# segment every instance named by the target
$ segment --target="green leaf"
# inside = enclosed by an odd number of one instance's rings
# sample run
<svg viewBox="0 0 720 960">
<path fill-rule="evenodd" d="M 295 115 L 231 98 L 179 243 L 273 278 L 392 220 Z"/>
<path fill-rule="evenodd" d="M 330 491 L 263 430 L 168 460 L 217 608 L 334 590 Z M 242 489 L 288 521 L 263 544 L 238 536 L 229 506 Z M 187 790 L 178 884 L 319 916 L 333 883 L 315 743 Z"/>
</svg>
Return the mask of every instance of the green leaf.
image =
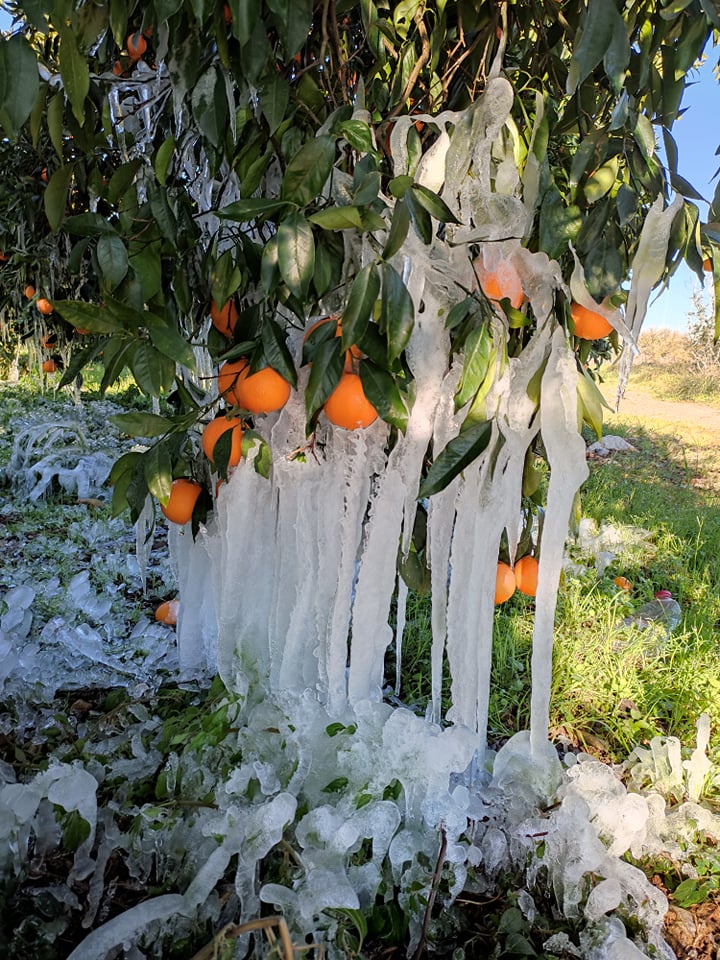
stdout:
<svg viewBox="0 0 720 960">
<path fill-rule="evenodd" d="M 13 136 L 18 132 L 30 115 L 39 92 L 39 78 L 37 61 L 32 49 L 23 35 L 16 34 L 0 40 L 0 122 L 8 135 Z"/>
<path fill-rule="evenodd" d="M 154 166 L 156 177 L 161 186 L 165 186 L 170 165 L 173 157 L 176 144 L 174 137 L 168 136 L 157 150 L 154 162 Z"/>
<path fill-rule="evenodd" d="M 239 200 L 219 210 L 216 214 L 222 218 L 244 223 L 287 209 L 288 205 L 288 200 L 272 200 L 262 197 Z"/>
<path fill-rule="evenodd" d="M 367 359 L 363 359 L 359 365 L 359 373 L 364 393 L 367 399 L 375 408 L 382 419 L 404 432 L 407 426 L 408 416 L 408 411 L 401 392 L 393 376 L 388 372 Z"/>
<path fill-rule="evenodd" d="M 543 199 L 539 220 L 540 246 L 552 259 L 560 256 L 567 250 L 569 241 L 574 241 L 579 233 L 582 223 L 582 215 L 578 206 L 574 204 L 565 205 L 559 191 L 553 186 L 548 190 Z"/>
<path fill-rule="evenodd" d="M 279 247 L 277 233 L 268 240 L 264 247 L 261 260 L 260 278 L 261 283 L 267 295 L 272 293 L 276 285 L 279 274 L 278 261 L 279 263 Z"/>
<path fill-rule="evenodd" d="M 303 206 L 311 202 L 321 191 L 332 171 L 334 165 L 336 146 L 334 138 L 327 136 L 319 136 L 306 143 L 288 164 L 282 181 L 281 199 Z"/>
<path fill-rule="evenodd" d="M 403 175 L 396 177 L 389 182 L 389 190 L 392 196 L 398 199 L 402 199 L 414 183 L 413 177 L 408 175 Z"/>
<path fill-rule="evenodd" d="M 486 449 L 492 435 L 492 424 L 487 421 L 469 427 L 448 443 L 444 450 L 436 457 L 426 477 L 421 481 L 418 498 L 423 499 L 441 491 Z"/>
<path fill-rule="evenodd" d="M 614 230 L 609 226 L 606 234 L 587 253 L 583 262 L 586 284 L 593 298 L 598 302 L 616 292 L 624 276 L 623 262 L 618 247 L 615 242 L 618 238 Z"/>
<path fill-rule="evenodd" d="M 365 206 L 374 202 L 378 197 L 381 186 L 381 175 L 379 171 L 375 170 L 371 170 L 362 176 L 362 177 L 354 188 L 353 195 L 353 203 L 357 206 Z M 354 182 L 355 183 L 357 179 L 357 167 Z"/>
<path fill-rule="evenodd" d="M 620 226 L 624 228 L 636 213 L 638 202 L 638 197 L 635 191 L 628 185 L 622 184 L 619 189 L 615 199 L 619 218 Z"/>
<path fill-rule="evenodd" d="M 161 441 L 157 443 L 148 450 L 144 457 L 143 464 L 145 481 L 149 490 L 163 505 L 167 503 L 172 487 L 172 464 L 170 454 L 166 443 Z"/>
<path fill-rule="evenodd" d="M 161 436 L 171 430 L 173 426 L 172 422 L 163 417 L 151 413 L 137 412 L 112 415 L 107 419 L 122 432 L 130 436 L 146 438 Z"/>
<path fill-rule="evenodd" d="M 268 124 L 270 135 L 274 134 L 284 119 L 289 101 L 289 84 L 281 74 L 276 74 L 266 79 L 259 91 L 259 100 L 261 111 Z"/>
<path fill-rule="evenodd" d="M 150 301 L 162 288 L 161 240 L 145 245 L 145 248 L 130 256 L 129 261 L 142 286 L 144 301 Z M 176 302 L 178 298 L 176 289 Z"/>
<path fill-rule="evenodd" d="M 97 213 L 87 212 L 82 214 L 76 215 L 66 218 L 63 224 L 64 229 L 69 233 L 73 235 L 85 237 L 97 237 L 105 235 L 115 234 L 115 230 L 105 217 Z"/>
<path fill-rule="evenodd" d="M 624 85 L 625 74 L 630 60 L 630 45 L 626 26 L 622 17 L 616 13 L 613 22 L 613 29 L 611 39 L 603 60 L 605 72 L 615 88 L 616 93 L 620 93 Z"/>
<path fill-rule="evenodd" d="M 99 353 L 103 351 L 106 341 L 104 340 L 97 340 L 89 346 L 81 350 L 73 350 L 70 360 L 64 370 L 60 381 L 57 387 L 63 387 L 73 382 L 84 367 L 95 360 Z"/>
<path fill-rule="evenodd" d="M 113 233 L 100 237 L 97 244 L 97 260 L 102 276 L 112 291 L 122 282 L 128 271 L 128 251 L 120 237 Z"/>
<path fill-rule="evenodd" d="M 311 226 L 302 214 L 296 212 L 291 214 L 280 223 L 277 233 L 278 247 L 278 266 L 283 279 L 291 291 L 302 303 L 306 300 L 315 265 L 315 244 Z"/>
<path fill-rule="evenodd" d="M 61 75 L 66 94 L 72 106 L 73 113 L 78 123 L 82 128 L 85 118 L 85 100 L 89 92 L 90 84 L 90 78 L 88 61 L 79 49 L 77 39 L 71 27 L 62 20 L 55 22 L 60 38 L 59 58 Z"/>
<path fill-rule="evenodd" d="M 435 193 L 422 185 L 416 183 L 412 185 L 410 192 L 415 200 L 433 217 L 441 222 L 450 223 L 460 223 L 444 201 Z"/>
<path fill-rule="evenodd" d="M 248 453 L 259 443 L 260 449 L 253 462 L 256 472 L 266 479 L 269 479 L 272 465 L 272 453 L 270 447 L 261 435 L 252 430 L 244 430 L 242 440 L 242 455 L 243 459 L 247 459 Z"/>
<path fill-rule="evenodd" d="M 47 122 L 48 132 L 53 146 L 61 162 L 63 158 L 63 126 L 64 104 L 65 100 L 62 92 L 58 92 L 51 99 L 48 104 L 47 111 Z"/>
<path fill-rule="evenodd" d="M 342 776 L 337 778 L 330 782 L 324 787 L 323 787 L 321 792 L 328 793 L 339 793 L 343 791 L 347 788 L 349 781 L 347 777 Z"/>
<path fill-rule="evenodd" d="M 91 824 L 76 810 L 72 810 L 66 814 L 62 819 L 62 836 L 63 846 L 70 851 L 75 851 L 90 837 L 92 830 Z"/>
<path fill-rule="evenodd" d="M 99 305 L 76 301 L 61 301 L 53 300 L 54 309 L 62 318 L 75 327 L 88 330 L 92 333 L 110 334 L 121 332 L 126 328 Z"/>
<path fill-rule="evenodd" d="M 455 406 L 456 412 L 475 395 L 482 384 L 488 371 L 492 352 L 492 336 L 487 326 L 483 325 L 470 331 L 464 343 L 463 356 L 463 370 L 460 382 L 455 395 Z"/>
<path fill-rule="evenodd" d="M 175 362 L 145 341 L 136 343 L 127 360 L 133 375 L 142 392 L 150 396 L 158 396 L 163 392 L 168 393 L 174 381 L 175 369 Z"/>
<path fill-rule="evenodd" d="M 261 18 L 261 0 L 229 0 L 229 6 L 233 17 L 232 30 L 242 47 L 250 40 L 256 24 Z"/>
<path fill-rule="evenodd" d="M 221 76 L 219 70 L 212 66 L 199 77 L 193 89 L 192 96 L 192 106 L 193 116 L 201 132 L 213 147 L 218 147 L 225 135 L 227 126 L 227 113 L 228 107 L 224 81 Z"/>
<path fill-rule="evenodd" d="M 372 314 L 374 306 L 380 291 L 380 276 L 376 263 L 370 262 L 356 276 L 342 318 L 342 344 L 343 350 L 347 350 L 361 338 Z"/>
<path fill-rule="evenodd" d="M 410 216 L 407 205 L 404 199 L 400 199 L 395 205 L 390 229 L 382 255 L 383 259 L 388 260 L 392 258 L 401 248 L 407 236 L 410 224 Z"/>
<path fill-rule="evenodd" d="M 347 120 L 340 124 L 339 131 L 351 147 L 355 150 L 361 153 L 369 153 L 373 151 L 373 147 L 372 132 L 369 126 L 365 121 L 357 120 Z"/>
<path fill-rule="evenodd" d="M 574 48 L 567 88 L 567 93 L 574 93 L 577 86 L 582 84 L 603 59 L 613 39 L 616 21 L 619 16 L 614 0 L 591 0 L 588 6 L 579 42 Z"/>
<path fill-rule="evenodd" d="M 171 206 L 167 191 L 152 184 L 150 192 L 150 205 L 153 216 L 163 236 L 173 247 L 177 246 L 178 227 L 177 220 Z"/>
<path fill-rule="evenodd" d="M 285 335 L 281 327 L 274 319 L 266 317 L 263 323 L 261 333 L 261 339 L 264 355 L 269 365 L 296 389 L 297 385 L 297 375 L 292 356 L 287 345 Z"/>
<path fill-rule="evenodd" d="M 411 221 L 416 232 L 424 244 L 428 245 L 432 242 L 433 233 L 432 220 L 430 214 L 420 202 L 418 196 L 414 190 L 407 190 L 404 196 L 403 200 L 407 207 Z"/>
<path fill-rule="evenodd" d="M 53 232 L 57 232 L 62 224 L 66 208 L 69 187 L 74 171 L 74 164 L 70 163 L 58 168 L 52 175 L 44 192 L 43 201 L 46 216 Z"/>
<path fill-rule="evenodd" d="M 171 326 L 152 314 L 148 313 L 144 315 L 148 331 L 153 344 L 164 356 L 194 372 L 197 368 L 197 361 L 191 345 L 180 335 L 175 327 Z"/>
<path fill-rule="evenodd" d="M 113 204 L 117 204 L 133 184 L 137 173 L 143 162 L 139 157 L 122 164 L 113 174 L 108 185 L 108 200 Z"/>
<path fill-rule="evenodd" d="M 113 486 L 124 476 L 132 473 L 142 458 L 143 454 L 138 451 L 132 451 L 122 455 L 116 460 L 111 469 L 108 480 Z"/>
<path fill-rule="evenodd" d="M 413 301 L 401 276 L 389 263 L 383 261 L 381 265 L 382 273 L 382 289 L 381 328 L 385 332 L 388 343 L 388 358 L 393 361 L 406 347 L 413 330 L 415 318 Z"/>
<path fill-rule="evenodd" d="M 361 212 L 357 206 L 345 205 L 346 206 L 328 207 L 309 216 L 308 220 L 324 229 L 329 230 L 363 229 L 363 222 Z"/>
<path fill-rule="evenodd" d="M 313 10 L 313 0 L 276 0 L 271 6 L 276 12 L 281 11 L 281 17 L 284 24 L 284 40 L 286 59 L 290 60 L 305 44 L 312 24 Z"/>
<path fill-rule="evenodd" d="M 305 400 L 306 412 L 308 420 L 320 409 L 338 384 L 343 371 L 345 358 L 339 337 L 333 337 L 319 345 L 314 353 L 312 365 L 308 382 L 305 393 Z"/>
<path fill-rule="evenodd" d="M 616 156 L 611 158 L 591 175 L 586 182 L 583 191 L 586 198 L 590 204 L 594 203 L 601 199 L 610 191 L 616 180 L 619 167 L 619 158 Z"/>
</svg>

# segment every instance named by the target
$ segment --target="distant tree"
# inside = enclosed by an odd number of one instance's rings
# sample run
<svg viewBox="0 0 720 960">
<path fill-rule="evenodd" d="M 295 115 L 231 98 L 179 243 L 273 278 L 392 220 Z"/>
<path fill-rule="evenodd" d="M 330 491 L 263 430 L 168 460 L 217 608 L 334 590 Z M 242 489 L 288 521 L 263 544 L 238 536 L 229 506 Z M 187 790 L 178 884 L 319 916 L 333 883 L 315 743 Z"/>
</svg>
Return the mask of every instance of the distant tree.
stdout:
<svg viewBox="0 0 720 960">
<path fill-rule="evenodd" d="M 720 373 L 720 345 L 715 336 L 715 320 L 706 296 L 698 290 L 694 290 L 691 296 L 692 306 L 688 316 L 688 338 L 690 342 L 690 368 L 692 372 L 704 377 L 717 377 Z"/>
</svg>

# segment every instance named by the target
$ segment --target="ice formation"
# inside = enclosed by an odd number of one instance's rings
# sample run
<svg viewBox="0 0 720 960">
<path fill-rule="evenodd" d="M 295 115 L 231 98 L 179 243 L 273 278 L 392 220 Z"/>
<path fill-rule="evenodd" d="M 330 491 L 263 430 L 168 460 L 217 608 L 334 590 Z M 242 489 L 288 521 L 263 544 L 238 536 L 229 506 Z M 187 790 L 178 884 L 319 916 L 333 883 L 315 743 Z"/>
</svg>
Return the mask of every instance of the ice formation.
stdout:
<svg viewBox="0 0 720 960">
<path fill-rule="evenodd" d="M 389 427 L 379 420 L 365 431 L 346 432 L 319 425 L 312 447 L 306 443 L 302 369 L 298 390 L 280 413 L 257 418 L 256 428 L 269 443 L 274 461 L 269 481 L 254 470 L 254 449 L 219 490 L 212 519 L 193 542 L 189 529 L 174 530 L 171 543 L 182 601 L 177 639 L 181 669 L 185 675 L 217 669 L 244 712 L 236 734 L 241 760 L 223 783 L 200 764 L 184 771 L 184 783 L 199 783 L 214 796 L 214 808 L 196 816 L 203 842 L 181 850 L 185 892 L 150 899 L 90 933 L 70 960 L 99 960 L 121 943 L 140 943 L 160 921 L 193 916 L 238 854 L 234 888 L 246 912 L 264 903 L 281 906 L 296 934 L 324 937 L 328 907 L 367 908 L 388 885 L 411 916 L 411 948 L 420 938 L 417 890 L 427 897 L 440 848 L 449 867 L 448 902 L 463 888 L 471 864 L 491 877 L 529 861 L 528 884 L 546 874 L 564 915 L 587 922 L 584 957 L 637 955 L 615 913 L 625 907 L 640 916 L 659 951 L 663 898 L 639 872 L 617 858 L 628 849 L 641 852 L 664 831 L 658 805 L 626 793 L 612 772 L 584 759 L 565 772 L 547 736 L 554 611 L 568 521 L 577 489 L 586 475 L 585 448 L 577 429 L 577 364 L 552 306 L 563 281 L 558 264 L 521 246 L 532 220 L 537 174 L 530 163 L 522 180 L 503 132 L 513 102 L 511 84 L 497 76 L 469 111 L 422 118 L 442 132 L 416 174 L 441 195 L 460 220 L 426 247 L 412 234 L 394 261 L 413 299 L 416 321 L 406 355 L 417 388 L 406 431 L 389 446 Z M 507 357 L 508 320 L 499 306 L 489 327 L 497 357 L 485 412 L 492 424 L 487 451 L 428 504 L 428 551 L 432 576 L 432 698 L 429 721 L 383 702 L 385 655 L 394 638 L 389 616 L 396 586 L 398 559 L 409 547 L 423 462 L 431 442 L 436 453 L 459 433 L 468 410 L 453 410 L 460 364 L 448 362 L 447 310 L 474 284 L 467 244 L 479 244 L 486 261 L 501 257 L 514 264 L 536 321 L 534 333 L 519 356 Z M 486 752 L 496 562 L 503 533 L 515 553 L 525 454 L 540 434 L 551 466 L 533 640 L 531 730 L 518 734 L 495 755 Z M 8 812 L 0 826 L 14 850 L 46 800 L 77 812 L 96 829 L 89 772 L 52 770 L 28 784 L 1 787 Z M 273 849 L 293 822 L 298 865 L 293 884 L 268 883 L 255 890 L 255 865 Z M 409 170 L 405 136 L 413 118 L 398 118 L 391 137 L 396 176 Z M 138 734 L 126 769 L 145 770 L 158 758 Z M 6 631 L 24 631 L 32 598 L 16 595 Z M 97 612 L 87 578 L 79 575 L 72 587 L 77 609 Z M 452 707 L 440 726 L 440 682 L 444 659 L 450 667 Z M 78 652 L 116 669 L 91 629 Z M 184 837 L 155 838 L 152 856 L 171 862 Z M 692 795 L 698 795 L 704 749 L 701 743 L 691 769 Z M 202 177 L 196 179 L 200 211 L 210 210 L 212 195 Z M 645 294 L 638 288 L 631 332 L 636 333 Z M 360 267 L 371 253 L 360 245 L 347 253 Z M 360 864 L 352 859 L 368 841 L 371 851 Z M 168 761 L 168 776 L 177 776 L 181 760 Z M 673 754 L 670 776 L 684 776 Z M 659 769 L 661 750 L 651 746 L 652 761 Z M 639 754 L 636 776 L 651 762 Z M 643 259 L 636 284 L 647 280 Z M 144 107 L 136 121 L 151 124 Z M 101 853 L 87 871 L 100 870 Z"/>
</svg>

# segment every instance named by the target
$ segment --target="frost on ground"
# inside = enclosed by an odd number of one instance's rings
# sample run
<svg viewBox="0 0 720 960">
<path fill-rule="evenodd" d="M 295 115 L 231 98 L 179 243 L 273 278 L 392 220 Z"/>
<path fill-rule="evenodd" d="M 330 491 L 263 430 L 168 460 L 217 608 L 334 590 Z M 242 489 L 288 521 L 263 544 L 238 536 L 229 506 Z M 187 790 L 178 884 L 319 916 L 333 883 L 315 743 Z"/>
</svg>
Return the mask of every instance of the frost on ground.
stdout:
<svg viewBox="0 0 720 960">
<path fill-rule="evenodd" d="M 313 696 L 228 693 L 221 683 L 179 683 L 174 631 L 152 620 L 152 605 L 141 593 L 133 530 L 102 508 L 76 502 L 78 492 L 50 484 L 45 496 L 31 503 L 28 487 L 6 484 L 0 493 L 6 547 L 0 560 L 0 679 L 3 690 L 0 737 L 28 755 L 27 763 L 0 761 L 0 867 L 5 876 L 5 916 L 17 917 L 13 933 L 24 957 L 38 938 L 57 945 L 57 959 L 168 957 L 173 943 L 188 957 L 225 923 L 251 919 L 264 910 L 283 910 L 296 944 L 308 936 L 328 943 L 330 956 L 344 957 L 342 930 L 353 910 L 390 916 L 398 906 L 407 918 L 406 943 L 419 943 L 426 901 L 435 892 L 445 915 L 461 892 L 493 897 L 512 876 L 524 924 L 546 923 L 548 912 L 562 915 L 571 932 L 547 937 L 546 954 L 603 959 L 640 956 L 652 948 L 671 956 L 660 935 L 666 900 L 623 855 L 639 858 L 665 852 L 676 857 L 720 834 L 720 821 L 695 802 L 707 771 L 707 727 L 703 722 L 693 758 L 682 760 L 678 741 L 658 739 L 634 752 L 623 772 L 581 755 L 561 763 L 553 747 L 532 754 L 527 734 L 519 734 L 478 770 L 473 762 L 476 741 L 428 722 L 406 709 L 362 700 L 333 717 Z M 645 531 L 586 530 L 581 539 L 585 556 L 635 542 L 644 549 Z M 175 592 L 163 543 L 159 539 L 148 566 L 149 591 L 158 596 Z M 107 408 L 86 406 L 81 427 L 107 436 Z M 102 485 L 89 491 L 100 501 L 107 497 Z M 240 937 L 235 955 L 241 956 L 249 943 Z M 62 468 L 74 467 L 66 448 Z M 110 697 L 93 691 L 122 688 Z"/>
<path fill-rule="evenodd" d="M 138 564 L 134 551 L 135 535 L 125 518 L 111 518 L 107 506 L 111 490 L 106 483 L 109 470 L 123 444 L 106 419 L 122 408 L 105 401 L 77 406 L 69 402 L 17 413 L 13 418 L 14 435 L 6 450 L 7 464 L 0 474 L 0 514 L 3 530 L 3 549 L 0 558 L 0 682 L 3 693 L 21 703 L 31 695 L 35 701 L 51 701 L 58 689 L 66 687 L 126 685 L 139 682 L 154 683 L 159 666 L 174 672 L 177 661 L 173 630 L 154 622 L 150 600 L 142 597 Z M 156 593 L 163 595 L 173 592 L 174 580 L 162 542 L 164 530 L 160 528 L 149 577 Z"/>
</svg>

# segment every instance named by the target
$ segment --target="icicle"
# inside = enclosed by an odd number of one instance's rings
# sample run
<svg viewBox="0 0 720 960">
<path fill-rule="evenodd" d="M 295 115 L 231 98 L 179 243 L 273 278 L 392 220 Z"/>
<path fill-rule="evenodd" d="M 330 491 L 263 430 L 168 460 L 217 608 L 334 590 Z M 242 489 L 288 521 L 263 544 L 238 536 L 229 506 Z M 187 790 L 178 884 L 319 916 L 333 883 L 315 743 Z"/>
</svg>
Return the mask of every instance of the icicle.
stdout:
<svg viewBox="0 0 720 960">
<path fill-rule="evenodd" d="M 626 307 L 626 321 L 630 335 L 630 342 L 625 344 L 620 362 L 617 392 L 617 405 L 624 395 L 636 349 L 636 343 L 644 320 L 650 293 L 664 272 L 670 235 L 675 217 L 683 207 L 684 198 L 678 193 L 672 203 L 665 210 L 662 194 L 658 196 L 649 211 L 642 228 L 636 253 L 631 264 L 631 284 Z"/>
<path fill-rule="evenodd" d="M 557 327 L 553 336 L 551 352 L 541 384 L 541 423 L 542 437 L 550 467 L 550 477 L 541 551 L 533 637 L 531 715 L 531 745 L 533 752 L 542 752 L 547 741 L 549 717 L 554 619 L 565 542 L 576 493 L 588 474 L 584 441 L 578 430 L 577 417 L 577 372 L 576 359 L 571 351 L 562 328 Z"/>
<path fill-rule="evenodd" d="M 403 639 L 406 622 L 406 614 L 408 590 L 407 585 L 401 576 L 398 576 L 397 587 L 397 604 L 395 638 L 396 658 L 396 672 L 394 692 L 396 696 L 399 696 L 401 687 L 402 667 L 402 651 Z"/>
<path fill-rule="evenodd" d="M 135 544 L 136 550 L 136 557 L 139 569 L 143 594 L 146 594 L 147 578 L 147 566 L 151 548 L 155 523 L 155 511 L 152 497 L 147 495 L 144 504 L 135 526 L 136 534 Z"/>
</svg>

